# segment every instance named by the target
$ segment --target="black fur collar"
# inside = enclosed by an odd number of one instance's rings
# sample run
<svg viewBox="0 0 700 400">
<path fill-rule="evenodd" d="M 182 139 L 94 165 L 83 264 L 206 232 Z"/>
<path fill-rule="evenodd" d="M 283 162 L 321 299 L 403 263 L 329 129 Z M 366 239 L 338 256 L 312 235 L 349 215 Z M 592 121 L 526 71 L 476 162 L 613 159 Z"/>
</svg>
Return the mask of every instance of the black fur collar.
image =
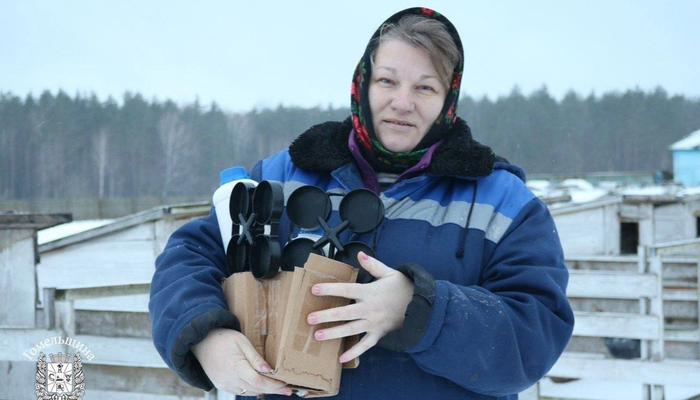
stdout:
<svg viewBox="0 0 700 400">
<path fill-rule="evenodd" d="M 353 127 L 352 122 L 350 118 L 342 122 L 332 121 L 319 124 L 312 127 L 295 139 L 289 149 L 290 155 L 295 165 L 306 170 L 318 172 L 330 172 L 348 163 L 353 162 L 354 158 L 347 145 L 348 135 Z M 446 136 L 443 142 L 436 150 L 427 171 L 429 173 L 467 177 L 479 177 L 488 175 L 493 171 L 493 167 L 496 157 L 490 148 L 475 141 L 472 137 L 470 129 L 464 120 L 458 119 L 453 127 Z"/>
</svg>

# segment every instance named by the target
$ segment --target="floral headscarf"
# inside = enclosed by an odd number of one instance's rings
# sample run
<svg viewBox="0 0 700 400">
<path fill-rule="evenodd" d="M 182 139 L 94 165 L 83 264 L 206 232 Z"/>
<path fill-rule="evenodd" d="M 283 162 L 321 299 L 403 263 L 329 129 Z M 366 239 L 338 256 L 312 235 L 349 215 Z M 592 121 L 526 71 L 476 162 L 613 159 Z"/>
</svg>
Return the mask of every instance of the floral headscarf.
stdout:
<svg viewBox="0 0 700 400">
<path fill-rule="evenodd" d="M 426 135 L 412 151 L 400 153 L 393 152 L 385 148 L 379 141 L 374 130 L 370 107 L 368 90 L 371 77 L 371 53 L 375 43 L 379 38 L 381 27 L 374 33 L 354 73 L 351 88 L 351 107 L 352 119 L 357 142 L 361 144 L 362 154 L 373 167 L 379 171 L 399 173 L 404 171 L 417 163 L 429 147 L 441 140 L 452 127 L 457 117 L 456 112 L 463 67 L 463 60 L 454 68 L 452 81 L 448 90 L 443 108 Z M 432 9 L 417 7 L 403 10 L 393 15 L 382 24 L 398 22 L 404 15 L 415 14 L 434 19 L 440 22 L 446 27 L 459 51 L 462 59 L 464 58 L 462 44 L 456 29 L 448 19 Z"/>
</svg>

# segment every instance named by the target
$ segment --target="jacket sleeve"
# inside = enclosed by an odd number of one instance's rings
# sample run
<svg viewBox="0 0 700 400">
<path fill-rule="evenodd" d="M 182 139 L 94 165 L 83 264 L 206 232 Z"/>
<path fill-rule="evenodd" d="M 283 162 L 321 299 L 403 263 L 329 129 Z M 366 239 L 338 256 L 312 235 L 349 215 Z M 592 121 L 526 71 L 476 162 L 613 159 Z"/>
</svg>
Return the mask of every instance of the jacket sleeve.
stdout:
<svg viewBox="0 0 700 400">
<path fill-rule="evenodd" d="M 489 260 L 485 260 L 479 286 L 462 286 L 440 280 L 435 281 L 433 303 L 422 336 L 407 351 L 423 370 L 444 377 L 469 390 L 479 393 L 498 396 L 517 393 L 529 387 L 546 374 L 560 356 L 571 336 L 574 320 L 572 311 L 565 294 L 568 277 L 561 246 L 553 220 L 544 204 L 537 199 L 533 199 L 520 212 L 495 248 Z"/>
<path fill-rule="evenodd" d="M 190 348 L 205 338 L 209 331 L 218 327 L 240 330 L 238 319 L 229 312 L 223 293 L 221 284 L 224 277 L 224 266 L 225 260 L 216 216 L 213 211 L 208 217 L 191 221 L 172 234 L 163 251 L 156 260 L 156 269 L 152 280 L 149 307 L 154 345 L 168 366 L 172 369 L 188 384 L 206 390 L 214 388 Z"/>
</svg>

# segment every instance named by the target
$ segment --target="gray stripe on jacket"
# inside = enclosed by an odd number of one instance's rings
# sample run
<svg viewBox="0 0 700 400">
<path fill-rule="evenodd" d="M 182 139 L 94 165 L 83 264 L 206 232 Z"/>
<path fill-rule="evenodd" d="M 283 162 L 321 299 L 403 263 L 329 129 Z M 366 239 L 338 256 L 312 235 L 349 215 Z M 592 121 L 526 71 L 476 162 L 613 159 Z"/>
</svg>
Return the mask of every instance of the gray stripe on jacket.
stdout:
<svg viewBox="0 0 700 400">
<path fill-rule="evenodd" d="M 390 198 L 382 194 L 381 197 L 386 209 L 385 217 L 390 220 L 405 219 L 419 220 L 427 222 L 436 227 L 446 224 L 455 224 L 461 227 L 465 226 L 471 202 L 455 201 L 446 206 L 440 205 L 437 201 L 429 199 L 423 199 L 415 201 L 407 197 L 400 200 Z M 485 238 L 495 243 L 499 242 L 512 223 L 512 219 L 500 213 L 495 213 L 493 206 L 487 204 L 475 203 L 469 227 L 473 229 L 478 229 L 485 232 Z"/>
</svg>

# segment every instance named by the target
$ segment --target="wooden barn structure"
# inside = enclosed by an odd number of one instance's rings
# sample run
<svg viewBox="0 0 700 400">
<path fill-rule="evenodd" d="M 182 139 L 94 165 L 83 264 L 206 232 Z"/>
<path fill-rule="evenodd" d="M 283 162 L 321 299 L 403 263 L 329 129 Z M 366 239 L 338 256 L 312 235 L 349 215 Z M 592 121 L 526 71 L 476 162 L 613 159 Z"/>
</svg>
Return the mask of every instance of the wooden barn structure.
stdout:
<svg viewBox="0 0 700 400">
<path fill-rule="evenodd" d="M 20 251 L 7 252 L 6 248 L 0 249 L 4 255 L 2 267 L 10 275 L 29 269 L 33 282 L 23 282 L 21 288 L 30 293 L 19 296 L 13 309 L 5 310 L 13 323 L 0 326 L 0 399 L 27 400 L 36 399 L 34 391 L 38 355 L 61 352 L 82 355 L 86 387 L 84 400 L 139 399 L 170 400 L 195 400 L 210 396 L 181 382 L 165 365 L 152 344 L 147 306 L 150 282 L 154 269 L 154 261 L 175 229 L 193 218 L 208 214 L 211 205 L 202 203 L 159 207 L 112 221 L 105 225 L 37 245 L 36 230 L 43 226 L 32 226 L 33 232 L 23 235 L 31 239 L 31 245 L 23 244 Z M 4 289 L 15 286 L 17 279 L 2 282 Z M 14 298 L 16 294 L 5 291 L 3 297 Z M 32 262 L 20 261 L 30 255 Z"/>
<path fill-rule="evenodd" d="M 692 190 L 680 190 L 676 187 L 657 186 L 642 189 L 632 193 L 604 196 L 588 202 L 575 203 L 564 197 L 562 202 L 548 204 L 561 238 L 571 278 L 567 294 L 576 313 L 574 336 L 565 353 L 550 373 L 555 378 L 595 379 L 638 383 L 645 399 L 665 399 L 664 385 L 700 385 L 700 331 L 698 327 L 700 256 L 700 196 Z M 633 346 L 632 359 L 623 359 L 625 346 Z M 558 392 L 557 397 L 566 398 Z"/>
<path fill-rule="evenodd" d="M 581 203 L 556 203 L 549 206 L 554 219 L 567 257 L 574 257 L 588 255 L 636 255 L 639 247 L 652 247 L 658 244 L 693 239 L 700 236 L 700 194 L 688 194 L 664 193 L 664 187 L 656 187 L 656 194 L 624 194 L 605 196 L 593 201 Z"/>
</svg>

